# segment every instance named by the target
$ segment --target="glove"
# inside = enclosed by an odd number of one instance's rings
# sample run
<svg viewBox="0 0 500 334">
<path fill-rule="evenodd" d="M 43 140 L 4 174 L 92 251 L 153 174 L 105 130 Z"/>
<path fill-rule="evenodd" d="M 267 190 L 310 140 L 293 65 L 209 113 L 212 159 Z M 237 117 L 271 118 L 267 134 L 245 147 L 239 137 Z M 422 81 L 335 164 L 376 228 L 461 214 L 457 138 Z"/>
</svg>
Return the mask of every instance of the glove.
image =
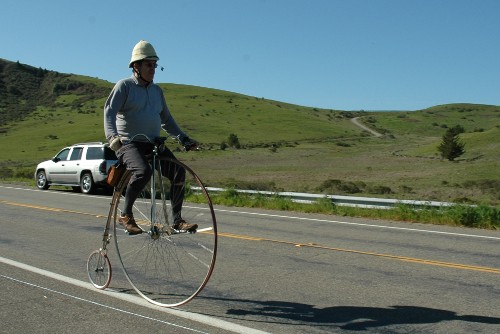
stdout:
<svg viewBox="0 0 500 334">
<path fill-rule="evenodd" d="M 110 147 L 112 150 L 116 152 L 117 151 L 122 147 L 122 143 L 120 137 L 118 136 L 114 137 L 113 137 L 110 142 Z"/>
<path fill-rule="evenodd" d="M 182 146 L 184 146 L 185 150 L 188 151 L 192 149 L 195 149 L 198 145 L 198 143 L 187 136 L 180 138 L 180 143 L 181 141 Z"/>
</svg>

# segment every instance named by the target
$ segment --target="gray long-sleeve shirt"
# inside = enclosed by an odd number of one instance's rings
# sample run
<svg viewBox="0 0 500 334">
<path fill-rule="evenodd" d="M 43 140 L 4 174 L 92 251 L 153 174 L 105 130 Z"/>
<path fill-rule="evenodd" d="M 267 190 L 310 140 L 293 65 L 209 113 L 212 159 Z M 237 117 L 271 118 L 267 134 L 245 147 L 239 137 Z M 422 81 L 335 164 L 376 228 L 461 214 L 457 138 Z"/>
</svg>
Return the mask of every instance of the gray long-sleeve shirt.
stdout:
<svg viewBox="0 0 500 334">
<path fill-rule="evenodd" d="M 176 136 L 185 137 L 186 135 L 179 127 L 172 116 L 167 106 L 162 90 L 158 85 L 151 83 L 147 86 L 140 85 L 137 78 L 133 75 L 131 77 L 118 81 L 114 87 L 107 100 L 104 107 L 104 127 L 105 135 L 108 141 L 113 137 L 119 136 L 124 140 L 128 140 L 137 134 L 146 134 L 150 140 L 160 136 L 160 129 L 163 128 L 169 135 Z M 143 138 L 137 137 L 137 141 L 147 141 Z"/>
</svg>

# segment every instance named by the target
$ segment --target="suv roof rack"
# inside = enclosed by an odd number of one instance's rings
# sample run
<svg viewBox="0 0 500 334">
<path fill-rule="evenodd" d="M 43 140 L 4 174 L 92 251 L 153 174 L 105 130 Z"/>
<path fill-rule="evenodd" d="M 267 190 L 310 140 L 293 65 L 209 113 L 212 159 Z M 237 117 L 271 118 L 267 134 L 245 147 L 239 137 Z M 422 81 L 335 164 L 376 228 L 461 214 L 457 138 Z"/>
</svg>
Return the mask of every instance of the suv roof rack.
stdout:
<svg viewBox="0 0 500 334">
<path fill-rule="evenodd" d="M 103 145 L 103 143 L 101 142 L 86 142 L 82 143 L 77 143 L 70 146 L 85 145 Z"/>
</svg>

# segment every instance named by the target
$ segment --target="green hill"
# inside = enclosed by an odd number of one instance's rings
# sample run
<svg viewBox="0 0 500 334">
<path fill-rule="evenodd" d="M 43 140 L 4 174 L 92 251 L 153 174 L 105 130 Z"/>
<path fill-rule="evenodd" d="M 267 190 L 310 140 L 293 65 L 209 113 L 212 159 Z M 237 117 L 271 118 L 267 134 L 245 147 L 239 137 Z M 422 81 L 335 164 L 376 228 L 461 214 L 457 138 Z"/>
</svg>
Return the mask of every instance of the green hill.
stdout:
<svg viewBox="0 0 500 334">
<path fill-rule="evenodd" d="M 499 162 L 500 106 L 461 104 L 450 104 L 412 112 L 352 112 L 305 107 L 213 89 L 184 85 L 166 83 L 160 85 L 165 93 L 171 111 L 182 128 L 203 145 L 203 151 L 177 154 L 197 171 L 208 185 L 258 189 L 315 192 L 426 200 L 481 202 L 497 205 L 500 201 L 500 177 L 498 171 Z M 49 159 L 63 146 L 79 142 L 104 140 L 102 119 L 104 102 L 114 83 L 88 77 L 54 72 L 0 59 L 0 167 L 4 178 L 19 174 L 30 175 L 38 161 Z M 437 149 L 446 128 L 461 125 L 466 131 L 460 137 L 465 143 L 466 153 L 455 162 L 440 159 Z M 351 122 L 352 117 L 359 117 L 364 124 L 385 135 L 381 137 L 373 137 Z M 221 144 L 233 133 L 237 136 L 243 148 L 221 150 Z"/>
</svg>

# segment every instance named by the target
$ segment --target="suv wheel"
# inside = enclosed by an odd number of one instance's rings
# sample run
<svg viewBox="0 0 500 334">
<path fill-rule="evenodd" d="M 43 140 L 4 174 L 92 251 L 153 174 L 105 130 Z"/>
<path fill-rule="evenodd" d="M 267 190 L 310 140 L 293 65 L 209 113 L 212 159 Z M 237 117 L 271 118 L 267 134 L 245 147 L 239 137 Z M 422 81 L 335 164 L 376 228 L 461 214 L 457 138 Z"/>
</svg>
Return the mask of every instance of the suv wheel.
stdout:
<svg viewBox="0 0 500 334">
<path fill-rule="evenodd" d="M 36 184 L 38 189 L 45 190 L 49 188 L 49 186 L 47 180 L 46 175 L 44 171 L 38 171 L 36 175 Z"/>
<path fill-rule="evenodd" d="M 84 173 L 81 178 L 80 182 L 80 186 L 82 193 L 87 194 L 91 193 L 94 191 L 95 185 L 91 173 Z"/>
</svg>

